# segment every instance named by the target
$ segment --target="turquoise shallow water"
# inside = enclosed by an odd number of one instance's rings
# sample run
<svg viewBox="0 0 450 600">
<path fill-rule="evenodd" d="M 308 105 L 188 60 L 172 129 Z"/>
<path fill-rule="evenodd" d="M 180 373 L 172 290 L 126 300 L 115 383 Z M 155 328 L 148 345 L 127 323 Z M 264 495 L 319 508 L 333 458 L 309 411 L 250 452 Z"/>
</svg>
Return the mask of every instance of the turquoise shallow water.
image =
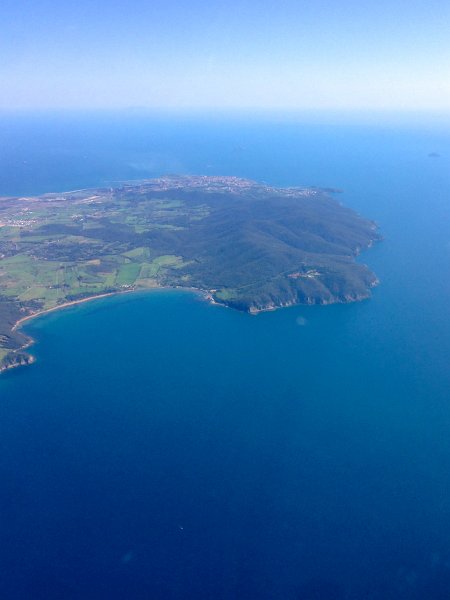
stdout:
<svg viewBox="0 0 450 600">
<path fill-rule="evenodd" d="M 371 301 L 345 306 L 291 308 L 254 317 L 208 304 L 192 293 L 163 291 L 109 298 L 46 316 L 26 326 L 35 339 L 36 365 L 4 375 L 0 381 L 0 588 L 2 597 L 14 599 L 280 598 L 310 600 L 448 599 L 450 592 L 450 321 L 447 316 L 450 297 L 450 133 L 433 126 L 331 125 L 188 121 L 175 124 L 141 118 L 48 117 L 0 120 L 2 139 L 0 193 L 27 193 L 76 187 L 170 171 L 235 174 L 286 185 L 305 184 L 343 187 L 342 201 L 378 221 L 386 240 L 362 256 L 382 280 Z"/>
</svg>

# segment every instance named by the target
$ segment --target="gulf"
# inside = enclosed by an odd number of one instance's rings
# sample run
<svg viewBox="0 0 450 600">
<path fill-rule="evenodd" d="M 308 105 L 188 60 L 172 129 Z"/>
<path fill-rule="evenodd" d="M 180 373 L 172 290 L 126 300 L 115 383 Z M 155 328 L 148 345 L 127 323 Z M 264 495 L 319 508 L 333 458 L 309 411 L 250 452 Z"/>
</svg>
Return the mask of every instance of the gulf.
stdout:
<svg viewBox="0 0 450 600">
<path fill-rule="evenodd" d="M 317 185 L 344 189 L 339 200 L 377 221 L 386 240 L 361 256 L 382 280 L 370 301 L 354 305 L 287 309 L 254 317 L 210 305 L 188 292 L 160 292 L 110 298 L 47 316 L 26 327 L 35 340 L 36 364 L 0 378 L 0 528 L 0 588 L 5 598 L 213 598 L 374 599 L 447 598 L 450 588 L 450 441 L 449 370 L 450 349 L 449 300 L 450 233 L 449 229 L 450 133 L 435 123 L 316 123 L 300 119 L 173 119 L 131 115 L 32 115 L 1 117 L 0 194 L 26 194 L 91 186 L 171 172 L 239 175 L 279 185 Z"/>
</svg>

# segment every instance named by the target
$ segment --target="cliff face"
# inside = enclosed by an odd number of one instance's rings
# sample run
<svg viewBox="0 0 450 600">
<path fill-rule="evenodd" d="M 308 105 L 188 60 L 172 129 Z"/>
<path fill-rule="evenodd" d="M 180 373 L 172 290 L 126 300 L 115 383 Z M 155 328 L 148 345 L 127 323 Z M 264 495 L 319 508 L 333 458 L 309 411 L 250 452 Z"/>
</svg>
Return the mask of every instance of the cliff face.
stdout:
<svg viewBox="0 0 450 600">
<path fill-rule="evenodd" d="M 0 372 L 2 372 L 15 368 L 22 366 L 26 366 L 31 364 L 35 362 L 35 358 L 31 355 L 22 351 L 12 351 L 6 355 L 3 359 L 0 364 Z"/>
<path fill-rule="evenodd" d="M 366 300 L 371 296 L 370 292 L 361 294 L 351 294 L 343 296 L 331 296 L 328 298 L 315 298 L 309 297 L 293 298 L 289 300 L 281 300 L 262 305 L 253 304 L 245 309 L 251 314 L 257 314 L 260 312 L 272 311 L 281 308 L 285 308 L 300 305 L 320 305 L 322 306 L 334 304 L 344 304 Z"/>
<path fill-rule="evenodd" d="M 320 305 L 322 306 L 334 304 L 344 304 L 368 300 L 371 296 L 371 292 L 368 290 L 361 293 L 351 293 L 343 295 L 339 295 L 315 296 L 317 297 L 292 294 L 291 295 L 273 299 L 264 303 L 253 302 L 249 304 L 230 301 L 231 302 L 223 302 L 226 306 L 254 314 L 267 311 L 272 311 L 277 309 L 300 305 Z"/>
</svg>

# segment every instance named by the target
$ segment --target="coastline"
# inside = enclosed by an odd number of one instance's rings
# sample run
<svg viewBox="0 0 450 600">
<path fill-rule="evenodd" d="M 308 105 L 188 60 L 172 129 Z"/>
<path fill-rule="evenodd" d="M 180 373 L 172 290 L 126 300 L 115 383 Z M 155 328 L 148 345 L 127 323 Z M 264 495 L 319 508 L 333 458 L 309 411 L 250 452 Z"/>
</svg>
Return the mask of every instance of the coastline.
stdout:
<svg viewBox="0 0 450 600">
<path fill-rule="evenodd" d="M 12 329 L 13 332 L 18 329 L 26 322 L 34 319 L 49 313 L 80 304 L 103 298 L 131 292 L 136 290 L 120 290 L 122 291 L 111 292 L 105 293 L 98 295 L 86 297 L 81 299 L 67 302 L 48 309 L 41 310 L 23 317 L 16 322 Z M 29 346 L 22 346 L 19 350 L 24 349 Z"/>
<path fill-rule="evenodd" d="M 198 288 L 186 288 L 179 286 L 174 287 L 168 286 L 157 286 L 145 289 L 129 289 L 113 291 L 66 302 L 56 306 L 29 314 L 19 319 L 10 330 L 14 331 L 21 328 L 25 323 L 50 313 L 81 304 L 104 298 L 121 295 L 129 293 L 146 292 L 160 290 L 184 290 L 198 293 L 203 295 L 206 300 L 214 304 L 217 304 L 207 290 L 202 290 Z M 37 361 L 33 355 L 26 353 L 26 361 L 24 360 L 7 364 L 0 364 L 0 373 L 24 366 L 30 365 Z M 27 336 L 27 341 L 17 349 L 11 350 L 10 354 L 23 357 L 23 352 L 34 344 L 35 340 L 31 336 Z"/>
<path fill-rule="evenodd" d="M 21 328 L 25 323 L 50 313 L 81 304 L 90 302 L 99 299 L 131 293 L 170 290 L 181 290 L 193 292 L 202 295 L 205 301 L 213 305 L 231 308 L 226 303 L 216 300 L 210 290 L 206 290 L 194 287 L 172 286 L 155 286 L 155 287 L 139 289 L 128 289 L 113 291 L 66 302 L 56 306 L 29 314 L 19 319 L 14 325 L 10 331 L 14 331 Z M 23 345 L 16 349 L 11 351 L 7 356 L 14 356 L 18 359 L 9 363 L 0 364 L 0 374 L 7 371 L 23 366 L 27 366 L 36 362 L 36 358 L 31 354 L 23 352 L 35 343 L 35 339 L 27 335 L 27 340 Z M 278 305 L 273 304 L 262 307 L 249 307 L 248 314 L 254 316 L 261 313 L 275 311 L 282 308 L 287 308 L 301 304 L 301 303 L 293 301 Z M 321 305 L 334 304 L 344 304 L 362 301 L 370 298 L 370 292 L 366 295 L 362 295 L 355 297 L 335 298 L 330 301 L 321 303 Z M 378 286 L 379 280 L 375 279 L 369 287 Z M 306 302 L 307 305 L 316 304 L 313 302 Z"/>
<path fill-rule="evenodd" d="M 93 296 L 86 297 L 81 299 L 67 302 L 48 309 L 42 310 L 26 315 L 17 321 L 12 328 L 12 331 L 19 329 L 27 322 L 35 319 L 50 313 L 81 304 L 93 301 L 99 299 L 137 291 L 135 290 L 120 290 L 118 291 L 105 293 Z M 26 353 L 26 360 L 21 360 L 17 362 L 13 362 L 8 364 L 0 364 L 0 374 L 7 371 L 23 366 L 27 366 L 36 362 L 36 358 L 33 355 Z M 11 350 L 10 354 L 20 357 L 25 355 L 21 353 L 34 344 L 35 340 L 31 336 L 27 336 L 27 341 L 21 346 L 15 350 Z"/>
</svg>

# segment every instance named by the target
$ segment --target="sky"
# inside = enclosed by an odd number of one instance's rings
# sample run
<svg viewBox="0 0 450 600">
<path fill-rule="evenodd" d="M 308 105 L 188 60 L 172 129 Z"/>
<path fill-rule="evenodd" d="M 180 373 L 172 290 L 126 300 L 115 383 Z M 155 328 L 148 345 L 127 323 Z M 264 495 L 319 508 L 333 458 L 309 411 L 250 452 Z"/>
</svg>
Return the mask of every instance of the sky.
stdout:
<svg viewBox="0 0 450 600">
<path fill-rule="evenodd" d="M 0 109 L 113 109 L 130 107 L 180 109 L 263 109 L 290 110 L 329 109 L 450 110 L 450 0 L 244 0 L 240 1 L 192 0 L 2 0 L 0 7 Z"/>
</svg>

